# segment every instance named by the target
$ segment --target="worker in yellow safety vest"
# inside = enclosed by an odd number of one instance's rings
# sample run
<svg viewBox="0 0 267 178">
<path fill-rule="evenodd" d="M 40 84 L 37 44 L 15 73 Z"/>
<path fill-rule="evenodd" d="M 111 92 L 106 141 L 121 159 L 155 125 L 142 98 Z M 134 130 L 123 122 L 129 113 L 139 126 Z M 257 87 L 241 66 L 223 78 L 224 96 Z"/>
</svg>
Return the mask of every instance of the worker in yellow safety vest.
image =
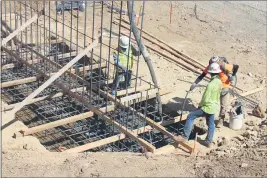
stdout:
<svg viewBox="0 0 267 178">
<path fill-rule="evenodd" d="M 135 56 L 139 56 L 141 53 L 138 51 L 131 45 L 130 40 L 128 37 L 124 36 L 121 36 L 119 42 L 119 46 L 117 50 L 113 52 L 113 57 L 116 70 L 117 70 L 115 78 L 113 82 L 112 91 L 112 95 L 115 95 L 120 83 L 124 76 L 125 82 L 124 88 L 125 87 L 126 88 L 130 87 L 131 83 L 132 70 L 133 66 L 133 57 Z"/>
</svg>

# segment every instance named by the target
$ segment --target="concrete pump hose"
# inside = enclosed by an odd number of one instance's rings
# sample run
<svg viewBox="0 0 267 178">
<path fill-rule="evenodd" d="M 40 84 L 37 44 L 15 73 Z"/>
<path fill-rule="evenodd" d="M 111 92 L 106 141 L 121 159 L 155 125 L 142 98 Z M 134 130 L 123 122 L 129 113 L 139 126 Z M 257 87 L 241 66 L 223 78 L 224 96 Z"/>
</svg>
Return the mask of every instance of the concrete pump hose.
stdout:
<svg viewBox="0 0 267 178">
<path fill-rule="evenodd" d="M 133 1 L 127 1 L 128 11 L 129 22 L 130 22 L 132 32 L 133 32 L 135 38 L 141 53 L 149 69 L 151 76 L 153 82 L 156 88 L 157 87 L 158 89 L 158 85 L 155 73 L 152 65 L 151 60 L 145 46 L 144 46 L 142 42 L 140 33 L 137 27 L 136 26 L 135 20 L 134 16 L 135 14 L 133 10 Z M 162 116 L 162 105 L 161 98 L 159 93 L 158 91 L 157 96 L 158 108 L 160 116 Z"/>
</svg>

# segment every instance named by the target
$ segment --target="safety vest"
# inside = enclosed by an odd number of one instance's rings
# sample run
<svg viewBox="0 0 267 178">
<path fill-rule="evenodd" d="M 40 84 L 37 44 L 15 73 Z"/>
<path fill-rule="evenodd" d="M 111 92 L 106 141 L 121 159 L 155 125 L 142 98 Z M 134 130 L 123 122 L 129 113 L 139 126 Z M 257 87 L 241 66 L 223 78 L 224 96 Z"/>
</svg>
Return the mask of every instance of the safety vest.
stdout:
<svg viewBox="0 0 267 178">
<path fill-rule="evenodd" d="M 117 51 L 113 51 L 115 52 L 112 54 L 118 55 L 118 59 L 120 63 L 123 67 L 127 68 L 127 63 L 128 65 L 128 70 L 131 70 L 133 66 L 133 54 L 131 50 L 128 53 L 128 51 L 127 49 L 125 53 L 119 52 L 119 55 Z M 122 72 L 122 69 L 118 68 L 118 71 L 121 72 Z M 128 56 L 129 53 L 129 57 Z"/>
<path fill-rule="evenodd" d="M 223 60 L 219 60 L 218 63 L 220 65 L 220 69 L 223 71 L 219 74 L 219 76 L 223 84 L 223 88 L 230 88 L 231 81 L 230 83 L 229 78 L 229 74 L 231 74 L 233 69 L 233 65 L 227 63 Z M 207 75 L 208 71 L 209 66 L 208 65 L 204 71 Z"/>
<path fill-rule="evenodd" d="M 202 99 L 199 105 L 200 108 L 206 113 L 211 114 L 215 114 L 219 111 L 220 101 L 220 95 L 222 87 L 222 81 L 218 78 L 215 75 L 211 80 L 209 84 L 208 84 L 204 93 L 202 97 Z"/>
</svg>

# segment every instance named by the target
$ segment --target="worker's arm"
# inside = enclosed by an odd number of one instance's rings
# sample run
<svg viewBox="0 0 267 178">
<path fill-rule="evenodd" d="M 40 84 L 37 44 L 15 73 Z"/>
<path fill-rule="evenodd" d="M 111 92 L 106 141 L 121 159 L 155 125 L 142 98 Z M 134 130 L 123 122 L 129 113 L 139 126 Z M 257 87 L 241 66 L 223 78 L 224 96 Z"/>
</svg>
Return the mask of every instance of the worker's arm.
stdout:
<svg viewBox="0 0 267 178">
<path fill-rule="evenodd" d="M 233 67 L 233 76 L 235 76 L 239 68 L 239 65 L 234 64 Z"/>
<path fill-rule="evenodd" d="M 229 73 L 233 73 L 228 76 L 230 77 L 229 80 L 230 82 L 234 81 L 235 76 L 239 68 L 239 66 L 235 64 L 233 65 L 225 63 L 223 63 L 222 66 L 223 70 Z"/>
<path fill-rule="evenodd" d="M 131 45 L 131 49 L 133 54 L 133 56 L 140 56 L 141 54 L 141 52 L 136 49 L 133 45 Z"/>
<path fill-rule="evenodd" d="M 207 66 L 202 73 L 195 81 L 191 86 L 190 89 L 191 92 L 198 84 L 206 75 L 208 72 L 208 67 L 210 66 Z"/>
<path fill-rule="evenodd" d="M 115 66 L 116 66 L 124 70 L 125 71 L 128 69 L 121 65 L 121 64 L 119 60 L 118 55 L 114 53 L 113 56 Z"/>
<path fill-rule="evenodd" d="M 195 81 L 194 83 L 197 84 L 205 77 L 207 73 L 205 69 L 200 76 L 199 74 L 199 76 Z"/>
</svg>

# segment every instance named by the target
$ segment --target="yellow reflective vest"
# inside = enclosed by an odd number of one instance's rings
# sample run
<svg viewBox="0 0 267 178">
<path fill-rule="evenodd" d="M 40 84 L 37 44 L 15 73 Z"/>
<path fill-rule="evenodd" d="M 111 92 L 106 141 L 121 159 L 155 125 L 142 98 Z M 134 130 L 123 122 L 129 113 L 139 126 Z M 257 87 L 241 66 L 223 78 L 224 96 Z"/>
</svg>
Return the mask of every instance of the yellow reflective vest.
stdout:
<svg viewBox="0 0 267 178">
<path fill-rule="evenodd" d="M 127 63 L 128 65 L 128 70 L 131 70 L 133 66 L 133 54 L 131 50 L 128 53 L 128 51 L 127 49 L 124 53 L 116 51 L 113 52 L 113 56 L 118 56 L 118 58 L 117 58 L 120 65 L 126 68 L 127 68 Z M 123 70 L 122 69 L 118 67 L 118 72 L 123 72 Z M 117 64 L 115 60 L 115 65 Z M 128 56 L 129 53 L 129 57 Z"/>
<path fill-rule="evenodd" d="M 213 77 L 212 77 L 210 82 L 207 86 L 205 91 L 202 97 L 202 99 L 199 105 L 200 108 L 206 113 L 211 114 L 215 114 L 219 111 L 220 101 L 220 96 L 222 88 L 222 84 L 221 80 L 217 77 L 215 76 Z"/>
</svg>

